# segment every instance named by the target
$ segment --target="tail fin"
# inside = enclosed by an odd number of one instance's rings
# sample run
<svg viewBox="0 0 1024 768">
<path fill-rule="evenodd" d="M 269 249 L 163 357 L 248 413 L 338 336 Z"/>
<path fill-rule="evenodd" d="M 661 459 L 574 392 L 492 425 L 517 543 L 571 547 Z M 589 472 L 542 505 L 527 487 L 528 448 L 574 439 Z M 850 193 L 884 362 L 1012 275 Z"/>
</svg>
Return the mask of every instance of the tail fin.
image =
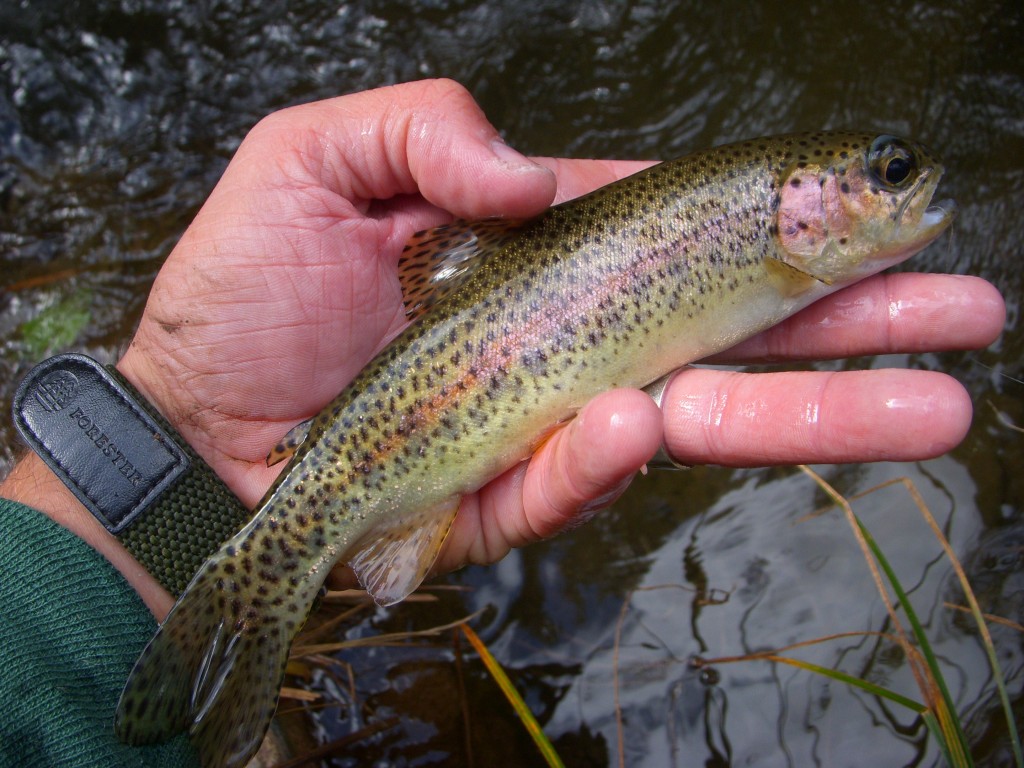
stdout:
<svg viewBox="0 0 1024 768">
<path fill-rule="evenodd" d="M 135 745 L 162 741 L 187 729 L 205 768 L 244 766 L 259 747 L 275 711 L 291 642 L 301 623 L 258 599 L 244 598 L 234 581 L 224 581 L 216 565 L 207 565 L 184 593 L 136 663 L 119 701 L 115 722 L 116 733 L 124 741 Z"/>
</svg>

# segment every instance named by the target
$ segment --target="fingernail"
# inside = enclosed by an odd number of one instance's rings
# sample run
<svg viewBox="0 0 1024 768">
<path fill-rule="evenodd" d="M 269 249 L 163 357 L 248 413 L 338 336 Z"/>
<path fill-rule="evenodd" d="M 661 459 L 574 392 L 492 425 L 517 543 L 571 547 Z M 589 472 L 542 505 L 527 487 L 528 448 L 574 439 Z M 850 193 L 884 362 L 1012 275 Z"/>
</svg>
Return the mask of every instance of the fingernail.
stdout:
<svg viewBox="0 0 1024 768">
<path fill-rule="evenodd" d="M 491 142 L 491 148 L 496 157 L 512 170 L 524 170 L 528 171 L 543 170 L 547 170 L 507 145 L 500 139 L 496 139 Z"/>
<path fill-rule="evenodd" d="M 573 529 L 588 522 L 601 511 L 605 509 L 613 503 L 627 490 L 633 479 L 632 474 L 623 479 L 612 489 L 580 506 L 572 520 L 564 530 Z"/>
</svg>

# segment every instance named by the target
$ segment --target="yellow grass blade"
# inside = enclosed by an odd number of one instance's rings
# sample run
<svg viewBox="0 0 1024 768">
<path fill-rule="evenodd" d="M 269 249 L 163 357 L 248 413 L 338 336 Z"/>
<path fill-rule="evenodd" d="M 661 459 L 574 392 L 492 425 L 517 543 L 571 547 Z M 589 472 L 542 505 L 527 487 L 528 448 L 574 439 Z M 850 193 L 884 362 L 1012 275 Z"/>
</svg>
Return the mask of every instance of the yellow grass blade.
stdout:
<svg viewBox="0 0 1024 768">
<path fill-rule="evenodd" d="M 472 628 L 465 622 L 459 625 L 467 639 L 473 647 L 523 723 L 550 768 L 564 768 L 562 761 L 530 710 L 501 666 Z"/>
</svg>

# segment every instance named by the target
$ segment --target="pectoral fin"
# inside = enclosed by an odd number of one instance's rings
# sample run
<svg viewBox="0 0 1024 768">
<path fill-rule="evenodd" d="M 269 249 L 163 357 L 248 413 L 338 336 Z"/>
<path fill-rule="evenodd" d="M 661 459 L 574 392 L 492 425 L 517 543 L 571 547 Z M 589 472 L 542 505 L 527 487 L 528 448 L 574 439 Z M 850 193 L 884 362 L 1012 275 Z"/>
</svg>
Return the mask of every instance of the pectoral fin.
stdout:
<svg viewBox="0 0 1024 768">
<path fill-rule="evenodd" d="M 786 297 L 793 297 L 805 292 L 817 284 L 831 285 L 831 281 L 817 276 L 779 259 L 770 256 L 765 258 L 765 268 L 769 279 L 779 292 Z"/>
</svg>

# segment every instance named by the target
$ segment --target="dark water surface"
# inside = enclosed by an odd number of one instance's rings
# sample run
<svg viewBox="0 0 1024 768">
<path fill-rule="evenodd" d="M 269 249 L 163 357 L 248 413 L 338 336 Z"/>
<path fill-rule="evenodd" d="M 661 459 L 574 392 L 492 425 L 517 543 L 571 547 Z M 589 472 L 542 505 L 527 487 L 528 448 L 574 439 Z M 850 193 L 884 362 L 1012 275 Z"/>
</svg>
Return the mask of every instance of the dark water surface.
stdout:
<svg viewBox="0 0 1024 768">
<path fill-rule="evenodd" d="M 1001 288 L 1010 306 L 1007 330 L 991 349 L 975 353 L 905 355 L 825 364 L 829 369 L 894 365 L 948 371 L 967 385 L 976 405 L 976 421 L 965 443 L 948 456 L 931 462 L 821 468 L 832 484 L 851 495 L 893 478 L 908 476 L 919 489 L 974 581 L 984 610 L 1020 623 L 1024 618 L 1024 451 L 1018 425 L 1024 425 L 1024 337 L 1020 324 L 1024 211 L 1024 6 L 1019 2 L 686 4 L 635 2 L 369 3 L 102 0 L 86 3 L 9 1 L 0 6 L 0 401 L 7 414 L 15 383 L 32 364 L 58 349 L 76 349 L 113 362 L 128 341 L 158 267 L 213 186 L 244 134 L 261 116 L 283 106 L 414 78 L 449 75 L 467 85 L 511 144 L 533 154 L 664 158 L 726 140 L 797 129 L 863 126 L 916 137 L 941 153 L 949 169 L 942 188 L 961 205 L 954 234 L 913 260 L 909 268 L 983 275 Z M 348 632 L 352 636 L 428 627 L 486 607 L 474 626 L 506 667 L 569 765 L 617 765 L 620 747 L 628 765 L 789 766 L 933 765 L 942 758 L 912 712 L 801 670 L 760 662 L 718 666 L 714 676 L 692 671 L 687 659 L 763 650 L 839 632 L 892 629 L 849 531 L 835 511 L 804 521 L 827 500 L 794 469 L 734 471 L 702 468 L 642 478 L 614 508 L 581 530 L 447 579 L 473 590 L 373 614 Z M 456 653 L 447 634 L 431 646 L 371 649 L 339 655 L 355 674 L 354 701 L 345 674 L 316 673 L 309 685 L 333 703 L 290 725 L 324 742 L 378 723 L 392 726 L 334 756 L 332 765 L 532 765 L 540 758 L 475 658 Z M 980 765 L 1008 765 L 1007 739 L 976 629 L 943 603 L 963 603 L 951 570 L 902 485 L 870 494 L 855 507 L 895 564 L 935 644 Z M 875 637 L 853 637 L 803 649 L 797 654 L 920 698 L 899 650 Z M 1019 716 L 1024 652 L 1019 632 L 991 627 Z M 0 471 L 9 466 L 18 450 L 6 414 L 0 427 Z"/>
</svg>

